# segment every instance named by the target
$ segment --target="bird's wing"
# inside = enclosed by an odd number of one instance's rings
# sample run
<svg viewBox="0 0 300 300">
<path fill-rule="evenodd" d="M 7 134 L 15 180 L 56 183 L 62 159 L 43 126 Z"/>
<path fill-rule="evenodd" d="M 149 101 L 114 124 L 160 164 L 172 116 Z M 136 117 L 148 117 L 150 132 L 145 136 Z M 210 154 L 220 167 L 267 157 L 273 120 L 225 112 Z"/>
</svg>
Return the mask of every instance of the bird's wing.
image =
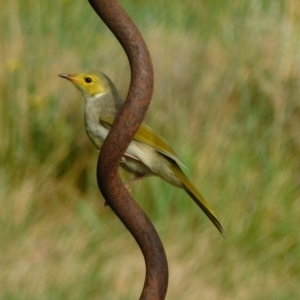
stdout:
<svg viewBox="0 0 300 300">
<path fill-rule="evenodd" d="M 174 150 L 170 147 L 166 141 L 157 134 L 155 132 L 152 128 L 144 123 L 142 123 L 135 135 L 133 139 L 138 142 L 146 144 L 165 156 L 173 160 L 177 163 L 187 168 L 183 162 L 179 159 Z M 108 129 L 110 129 L 114 121 L 114 117 L 106 116 L 102 116 L 98 119 L 102 125 Z"/>
</svg>

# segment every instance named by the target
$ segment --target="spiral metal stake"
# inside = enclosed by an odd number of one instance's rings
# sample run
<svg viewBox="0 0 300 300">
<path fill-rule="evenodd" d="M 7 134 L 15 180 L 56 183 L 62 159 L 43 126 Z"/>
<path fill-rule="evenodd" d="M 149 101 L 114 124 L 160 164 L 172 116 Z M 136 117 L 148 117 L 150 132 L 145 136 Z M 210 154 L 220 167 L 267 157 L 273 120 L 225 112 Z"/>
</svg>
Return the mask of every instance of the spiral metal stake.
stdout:
<svg viewBox="0 0 300 300">
<path fill-rule="evenodd" d="M 123 47 L 129 60 L 131 69 L 131 79 L 129 91 L 122 112 L 116 120 L 103 145 L 100 152 L 97 167 L 97 179 L 99 188 L 107 203 L 131 233 L 140 247 L 145 259 L 146 271 L 146 275 L 143 290 L 139 299 L 146 300 L 156 300 L 165 299 L 168 282 L 168 267 L 165 252 L 161 241 L 154 227 L 148 218 L 130 195 L 122 183 L 118 172 L 120 160 L 137 130 L 143 120 L 151 100 L 153 89 L 153 68 L 149 52 L 145 43 L 139 31 L 127 14 L 116 0 L 88 0 L 95 11 L 116 37 Z"/>
</svg>

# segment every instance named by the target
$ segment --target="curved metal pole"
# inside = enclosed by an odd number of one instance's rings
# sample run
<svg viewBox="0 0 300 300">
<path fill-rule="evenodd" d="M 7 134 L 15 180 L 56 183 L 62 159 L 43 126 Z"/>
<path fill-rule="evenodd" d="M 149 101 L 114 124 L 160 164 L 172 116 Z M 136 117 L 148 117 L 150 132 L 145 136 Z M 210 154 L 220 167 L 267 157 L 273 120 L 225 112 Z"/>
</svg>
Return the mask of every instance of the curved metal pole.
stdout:
<svg viewBox="0 0 300 300">
<path fill-rule="evenodd" d="M 97 181 L 102 194 L 109 205 L 131 233 L 140 247 L 145 259 L 146 269 L 146 275 L 143 289 L 140 299 L 147 300 L 165 299 L 168 282 L 168 270 L 167 261 L 164 249 L 160 239 L 154 227 L 148 218 L 130 195 L 122 183 L 118 172 L 120 160 L 137 130 L 143 120 L 150 102 L 153 90 L 153 70 L 150 55 L 146 45 L 140 33 L 132 21 L 117 1 L 113 0 L 89 0 L 92 7 L 117 38 L 123 47 L 128 57 L 131 68 L 131 80 L 128 95 L 121 114 L 116 120 L 103 145 L 100 152 L 97 167 Z"/>
</svg>

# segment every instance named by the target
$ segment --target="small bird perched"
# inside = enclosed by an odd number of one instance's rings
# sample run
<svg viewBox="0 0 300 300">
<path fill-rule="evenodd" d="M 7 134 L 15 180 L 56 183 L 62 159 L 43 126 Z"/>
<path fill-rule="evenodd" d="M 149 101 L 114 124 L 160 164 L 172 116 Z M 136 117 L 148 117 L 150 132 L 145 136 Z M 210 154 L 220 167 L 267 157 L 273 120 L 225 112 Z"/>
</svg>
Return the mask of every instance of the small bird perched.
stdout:
<svg viewBox="0 0 300 300">
<path fill-rule="evenodd" d="M 170 184 L 177 187 L 184 189 L 189 195 L 203 211 L 224 237 L 224 230 L 222 225 L 214 211 L 197 190 L 182 171 L 180 165 L 184 165 L 177 156 L 174 151 L 162 137 L 155 133 L 153 129 L 143 122 L 125 152 L 120 164 L 125 170 L 135 175 L 131 182 L 146 176 L 155 175 L 160 177 Z M 82 94 L 85 100 L 85 126 L 87 134 L 95 146 L 100 150 L 103 143 L 113 123 L 116 116 L 121 111 L 124 101 L 119 95 L 116 88 L 111 80 L 104 74 L 98 71 L 90 71 L 90 72 L 79 74 L 60 74 L 59 76 L 72 82 L 79 90 Z"/>
</svg>

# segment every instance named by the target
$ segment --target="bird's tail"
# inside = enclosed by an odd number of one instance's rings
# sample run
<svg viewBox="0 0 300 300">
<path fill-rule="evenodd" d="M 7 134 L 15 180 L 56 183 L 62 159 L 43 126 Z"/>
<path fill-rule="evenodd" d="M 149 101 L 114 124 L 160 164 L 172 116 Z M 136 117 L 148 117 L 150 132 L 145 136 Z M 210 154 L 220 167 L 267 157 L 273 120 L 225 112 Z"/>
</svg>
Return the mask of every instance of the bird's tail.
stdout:
<svg viewBox="0 0 300 300">
<path fill-rule="evenodd" d="M 224 238 L 225 236 L 225 231 L 218 217 L 211 207 L 208 203 L 202 196 L 189 180 L 187 177 L 180 168 L 180 167 L 175 164 L 171 164 L 171 168 L 173 172 L 176 176 L 181 182 L 183 186 L 183 188 L 195 202 L 202 210 L 215 226 L 222 235 Z"/>
</svg>

